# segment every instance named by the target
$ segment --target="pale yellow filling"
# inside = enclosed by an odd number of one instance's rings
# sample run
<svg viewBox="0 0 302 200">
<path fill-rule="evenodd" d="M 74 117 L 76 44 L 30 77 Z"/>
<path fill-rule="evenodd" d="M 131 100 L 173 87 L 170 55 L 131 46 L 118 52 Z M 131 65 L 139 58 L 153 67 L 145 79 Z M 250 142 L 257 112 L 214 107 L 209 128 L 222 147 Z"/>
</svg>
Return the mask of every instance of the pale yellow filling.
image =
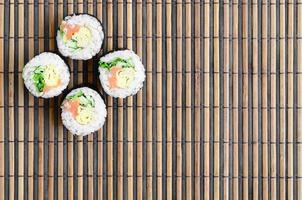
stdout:
<svg viewBox="0 0 302 200">
<path fill-rule="evenodd" d="M 134 79 L 136 74 L 136 70 L 133 68 L 122 68 L 122 70 L 118 72 L 116 76 L 117 80 L 117 86 L 121 88 L 128 88 Z"/>
<path fill-rule="evenodd" d="M 43 73 L 44 79 L 45 80 L 45 84 L 48 86 L 55 86 L 57 85 L 59 80 L 60 80 L 60 74 L 58 68 L 51 64 L 46 66 L 45 65 L 45 69 Z"/>
<path fill-rule="evenodd" d="M 80 124 L 86 125 L 87 124 L 92 120 L 93 112 L 92 114 L 93 109 L 91 107 L 87 107 L 79 106 L 77 110 L 78 113 L 76 117 L 76 121 Z"/>
<path fill-rule="evenodd" d="M 83 26 L 82 26 L 77 33 L 76 33 L 72 36 L 72 40 L 73 39 L 77 41 L 77 46 L 80 47 L 84 47 L 88 45 L 91 42 L 92 36 L 91 32 L 87 27 Z"/>
</svg>

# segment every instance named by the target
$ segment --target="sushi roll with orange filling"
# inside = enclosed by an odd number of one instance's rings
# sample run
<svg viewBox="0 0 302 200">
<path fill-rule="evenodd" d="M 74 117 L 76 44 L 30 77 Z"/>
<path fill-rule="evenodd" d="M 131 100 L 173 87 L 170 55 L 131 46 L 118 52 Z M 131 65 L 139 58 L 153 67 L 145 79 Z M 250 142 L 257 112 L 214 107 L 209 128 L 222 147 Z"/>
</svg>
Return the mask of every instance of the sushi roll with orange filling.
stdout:
<svg viewBox="0 0 302 200">
<path fill-rule="evenodd" d="M 22 75 L 26 87 L 34 96 L 38 97 L 49 98 L 60 95 L 65 88 L 66 88 L 68 84 L 70 79 L 70 75 L 68 67 L 62 59 L 57 55 L 53 53 L 48 52 L 44 52 L 36 56 L 27 63 L 23 69 Z"/>
<path fill-rule="evenodd" d="M 104 124 L 107 113 L 105 105 L 103 100 L 99 94 L 95 91 L 87 87 L 83 87 L 76 89 L 72 90 L 66 97 L 63 102 L 61 107 L 62 109 L 62 113 L 61 115 L 63 124 L 71 133 L 76 135 L 83 136 L 87 135 L 101 128 Z"/>
<path fill-rule="evenodd" d="M 99 70 L 100 74 L 99 78 L 104 89 L 107 94 L 113 97 L 122 98 L 136 94 L 143 86 L 143 83 L 145 79 L 145 70 L 143 65 L 140 59 L 133 51 L 129 50 L 122 50 L 116 51 L 108 54 L 100 58 L 99 65 Z"/>
<path fill-rule="evenodd" d="M 86 60 L 91 58 L 97 54 L 100 50 L 103 42 L 104 36 L 103 29 L 100 22 L 94 17 L 86 14 L 81 14 L 79 15 L 67 16 L 62 22 L 57 33 L 57 42 L 58 48 L 62 55 L 68 57 L 72 59 L 81 60 Z"/>
</svg>

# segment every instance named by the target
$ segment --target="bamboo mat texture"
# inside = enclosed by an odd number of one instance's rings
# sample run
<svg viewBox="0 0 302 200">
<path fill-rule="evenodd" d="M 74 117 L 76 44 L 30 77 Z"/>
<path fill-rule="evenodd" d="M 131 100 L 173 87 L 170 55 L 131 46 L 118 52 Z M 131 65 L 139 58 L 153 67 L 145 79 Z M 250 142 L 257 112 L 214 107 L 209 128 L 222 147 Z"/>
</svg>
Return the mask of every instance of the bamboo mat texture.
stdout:
<svg viewBox="0 0 302 200">
<path fill-rule="evenodd" d="M 248 1 L 244 0 L 204 1 L 142 1 L 120 0 L 116 1 L 84 0 L 0 0 L 0 199 L 289 199 L 302 199 L 302 25 L 302 1 L 292 0 Z M 102 129 L 86 137 L 73 136 L 61 125 L 60 106 L 63 95 L 50 99 L 34 98 L 23 85 L 22 68 L 33 56 L 45 51 L 58 52 L 55 39 L 58 26 L 64 17 L 73 13 L 89 13 L 101 20 L 105 30 L 105 39 L 103 49 L 99 55 L 88 61 L 76 61 L 64 58 L 71 70 L 71 81 L 65 93 L 80 85 L 87 85 L 97 89 L 104 97 L 108 111 L 106 123 Z M 146 80 L 143 88 L 137 95 L 123 99 L 114 99 L 105 94 L 99 82 L 97 64 L 99 57 L 109 51 L 121 48 L 133 49 L 141 57 L 146 70 Z"/>
</svg>

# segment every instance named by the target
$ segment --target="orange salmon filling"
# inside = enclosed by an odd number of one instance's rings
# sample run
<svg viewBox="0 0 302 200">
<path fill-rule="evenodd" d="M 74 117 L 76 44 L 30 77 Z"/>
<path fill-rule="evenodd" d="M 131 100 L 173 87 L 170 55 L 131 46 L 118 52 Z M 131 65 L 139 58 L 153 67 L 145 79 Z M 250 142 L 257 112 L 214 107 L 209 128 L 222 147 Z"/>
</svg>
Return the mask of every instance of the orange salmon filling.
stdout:
<svg viewBox="0 0 302 200">
<path fill-rule="evenodd" d="M 62 30 L 66 33 L 66 37 L 69 41 L 71 39 L 73 35 L 79 31 L 81 27 L 79 25 L 73 24 L 68 24 L 65 22 L 63 22 L 61 26 L 61 30 Z"/>
<path fill-rule="evenodd" d="M 109 75 L 108 76 L 109 87 L 112 88 L 116 88 L 117 86 L 117 76 L 116 78 L 117 73 L 121 71 L 122 67 L 115 66 L 111 68 L 110 71 Z"/>
<path fill-rule="evenodd" d="M 52 89 L 53 89 L 61 85 L 61 81 L 62 80 L 58 79 L 57 84 L 52 86 L 47 86 L 46 84 L 43 90 L 43 92 L 47 92 L 51 90 Z"/>
<path fill-rule="evenodd" d="M 76 118 L 76 117 L 78 114 L 78 108 L 80 105 L 80 100 L 69 100 L 71 101 L 67 101 L 64 106 L 67 111 L 71 113 L 74 118 Z"/>
</svg>

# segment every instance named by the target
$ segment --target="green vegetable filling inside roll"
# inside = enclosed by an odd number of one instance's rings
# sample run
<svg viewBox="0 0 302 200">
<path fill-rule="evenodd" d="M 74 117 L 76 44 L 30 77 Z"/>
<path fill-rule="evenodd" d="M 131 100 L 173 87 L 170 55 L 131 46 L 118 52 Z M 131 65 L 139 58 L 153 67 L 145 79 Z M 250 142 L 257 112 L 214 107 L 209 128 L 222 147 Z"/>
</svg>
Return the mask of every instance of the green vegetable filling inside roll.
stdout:
<svg viewBox="0 0 302 200">
<path fill-rule="evenodd" d="M 85 95 L 81 90 L 76 93 L 70 96 L 68 96 L 66 97 L 67 101 L 64 105 L 64 108 L 72 114 L 72 115 L 79 124 L 87 124 L 92 120 L 93 116 L 93 110 L 95 106 L 95 102 L 92 96 L 86 95 Z"/>
<path fill-rule="evenodd" d="M 54 88 L 58 87 L 61 83 L 59 72 L 57 68 L 53 65 L 47 65 L 45 66 L 37 66 L 34 71 L 32 77 L 33 82 L 39 92 L 46 92 Z"/>
<path fill-rule="evenodd" d="M 133 80 L 134 80 L 136 73 L 135 67 L 131 58 L 127 59 L 120 58 L 118 57 L 108 62 L 100 61 L 99 63 L 99 67 L 109 70 L 108 79 L 109 87 L 112 88 L 128 88 Z"/>
<path fill-rule="evenodd" d="M 66 46 L 74 50 L 81 49 L 85 48 L 92 40 L 92 34 L 89 28 L 75 24 L 69 24 L 64 21 L 63 21 L 60 27 L 59 32 L 60 30 L 60 35 L 62 39 Z"/>
</svg>

